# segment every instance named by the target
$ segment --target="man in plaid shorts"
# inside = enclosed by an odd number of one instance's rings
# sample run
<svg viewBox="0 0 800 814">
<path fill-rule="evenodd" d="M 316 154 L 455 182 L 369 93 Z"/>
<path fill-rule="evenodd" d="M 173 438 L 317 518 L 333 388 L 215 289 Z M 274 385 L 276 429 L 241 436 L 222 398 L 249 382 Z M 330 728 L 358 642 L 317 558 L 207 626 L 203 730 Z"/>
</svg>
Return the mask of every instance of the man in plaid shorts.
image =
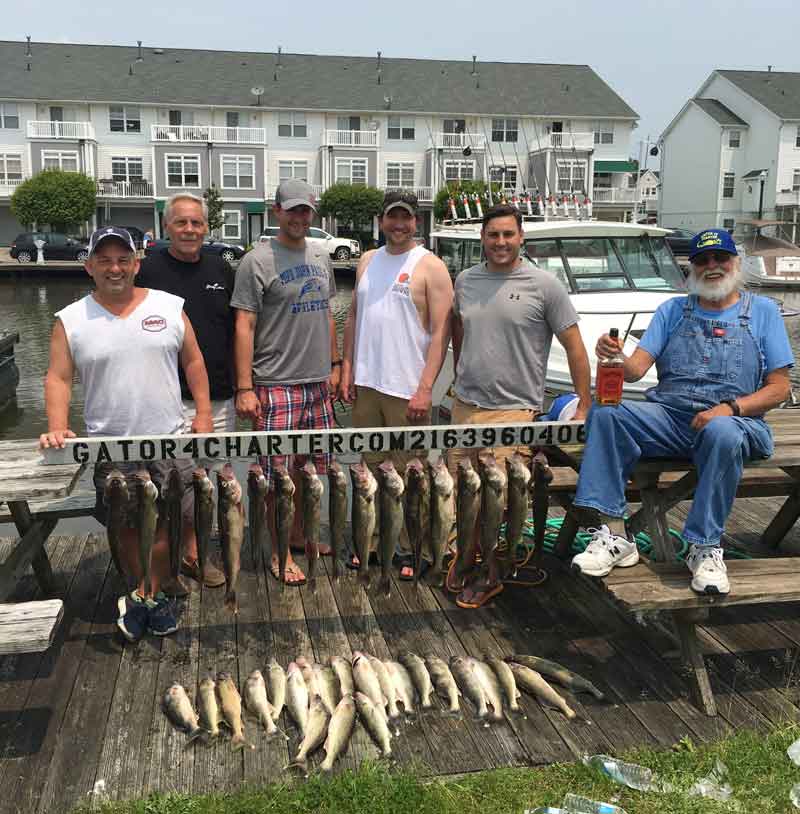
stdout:
<svg viewBox="0 0 800 814">
<path fill-rule="evenodd" d="M 326 250 L 307 243 L 305 238 L 316 209 L 316 199 L 309 184 L 295 179 L 283 181 L 276 191 L 273 213 L 280 229 L 277 236 L 247 252 L 238 269 L 231 304 L 235 309 L 236 412 L 241 418 L 250 417 L 255 430 L 288 432 L 293 430 L 330 429 L 334 423 L 330 396 L 339 386 L 340 362 L 330 301 L 336 292 L 332 266 Z M 267 514 L 275 540 L 273 470 L 279 464 L 287 465 L 295 483 L 295 523 L 292 535 L 292 548 L 302 549 L 301 510 L 302 482 L 297 471 L 305 462 L 303 457 L 272 456 L 261 460 L 268 483 Z M 289 554 L 286 571 L 286 584 L 304 585 L 305 576 Z M 326 474 L 330 455 L 314 454 L 313 460 L 319 474 Z M 271 571 L 278 578 L 277 553 L 273 550 Z M 321 545 L 320 554 L 331 553 L 329 548 Z"/>
</svg>

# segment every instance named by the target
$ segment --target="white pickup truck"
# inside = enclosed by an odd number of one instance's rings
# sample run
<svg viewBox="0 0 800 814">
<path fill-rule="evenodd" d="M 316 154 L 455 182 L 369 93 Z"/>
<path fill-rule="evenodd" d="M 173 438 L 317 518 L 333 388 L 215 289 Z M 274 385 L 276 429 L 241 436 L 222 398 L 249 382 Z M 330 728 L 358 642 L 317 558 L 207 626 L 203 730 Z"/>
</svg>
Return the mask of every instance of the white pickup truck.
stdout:
<svg viewBox="0 0 800 814">
<path fill-rule="evenodd" d="M 361 256 L 361 246 L 359 241 L 347 238 L 338 238 L 317 227 L 310 227 L 306 238 L 308 242 L 325 248 L 333 259 L 340 261 L 345 261 Z M 258 241 L 265 241 L 278 235 L 278 226 L 271 226 L 264 229 Z"/>
</svg>

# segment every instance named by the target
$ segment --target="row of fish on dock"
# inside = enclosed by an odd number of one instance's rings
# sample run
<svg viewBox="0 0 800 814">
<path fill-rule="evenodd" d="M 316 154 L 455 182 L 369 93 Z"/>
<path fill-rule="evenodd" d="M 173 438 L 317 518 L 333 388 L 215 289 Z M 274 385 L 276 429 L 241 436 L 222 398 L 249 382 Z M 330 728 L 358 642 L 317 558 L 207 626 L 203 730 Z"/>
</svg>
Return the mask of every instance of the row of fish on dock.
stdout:
<svg viewBox="0 0 800 814">
<path fill-rule="evenodd" d="M 531 474 L 520 454 L 510 456 L 503 471 L 490 452 L 480 454 L 476 470 L 467 458 L 458 463 L 457 485 L 442 458 L 433 463 L 414 458 L 407 465 L 404 478 L 389 460 L 377 466 L 377 478 L 365 463 L 350 464 L 352 551 L 358 558 L 359 578 L 366 587 L 370 582 L 369 562 L 373 538 L 377 536 L 380 565 L 379 591 L 390 593 L 392 559 L 404 528 L 414 555 L 416 582 L 422 573 L 422 545 L 427 539 L 433 561 L 426 578 L 430 584 L 440 586 L 455 524 L 458 580 L 464 577 L 463 566 L 473 561 L 476 523 L 480 525 L 480 543 L 483 559 L 507 557 L 522 541 L 530 506 Z M 108 510 L 107 530 L 113 558 L 121 574 L 118 549 L 122 530 L 127 524 L 130 497 L 139 539 L 139 554 L 146 590 L 150 576 L 150 558 L 161 504 L 165 512 L 170 544 L 170 565 L 173 579 L 177 579 L 181 561 L 183 483 L 177 469 L 171 470 L 161 497 L 147 470 L 135 473 L 135 495 L 130 495 L 125 476 L 113 469 L 106 478 L 105 499 Z M 216 490 L 205 468 L 193 471 L 194 519 L 201 570 L 210 554 L 215 504 L 214 491 L 226 582 L 225 607 L 237 612 L 236 590 L 245 531 L 243 491 L 229 463 L 218 470 Z M 315 588 L 320 539 L 323 482 L 310 460 L 302 469 L 302 523 L 309 589 Z M 328 471 L 330 537 L 333 580 L 339 577 L 342 557 L 346 552 L 345 531 L 348 519 L 348 481 L 343 468 L 334 460 Z M 280 583 L 283 588 L 295 509 L 295 483 L 284 465 L 274 468 L 276 542 Z M 267 555 L 269 535 L 266 512 L 267 481 L 259 464 L 250 464 L 247 477 L 248 523 L 254 551 Z M 507 494 L 508 511 L 502 551 L 497 550 Z"/>
<path fill-rule="evenodd" d="M 392 756 L 392 738 L 399 735 L 398 721 L 433 708 L 434 693 L 445 701 L 444 714 L 455 717 L 462 715 L 461 698 L 466 698 L 480 721 L 503 721 L 504 711 L 520 714 L 520 689 L 562 712 L 570 721 L 576 714 L 561 695 L 545 680 L 544 675 L 576 692 L 588 692 L 602 700 L 603 694 L 594 684 L 557 663 L 534 656 L 513 654 L 505 659 L 490 656 L 482 660 L 467 656 L 453 656 L 448 662 L 432 653 L 423 658 L 407 650 L 395 660 L 384 660 L 356 650 L 351 660 L 333 655 L 326 664 L 313 663 L 299 656 L 284 669 L 273 657 L 265 673 L 255 669 L 245 681 L 241 696 L 229 672 L 202 679 L 197 692 L 197 713 L 183 685 L 174 684 L 164 693 L 163 708 L 171 722 L 192 740 L 199 739 L 207 742 L 220 736 L 223 723 L 230 732 L 232 749 L 255 748 L 245 734 L 243 706 L 265 731 L 267 738 L 286 737 L 276 726 L 285 706 L 302 740 L 289 767 L 308 771 L 308 757 L 321 747 L 326 751 L 320 769 L 330 771 L 338 757 L 345 753 L 358 716 L 385 758 Z"/>
</svg>

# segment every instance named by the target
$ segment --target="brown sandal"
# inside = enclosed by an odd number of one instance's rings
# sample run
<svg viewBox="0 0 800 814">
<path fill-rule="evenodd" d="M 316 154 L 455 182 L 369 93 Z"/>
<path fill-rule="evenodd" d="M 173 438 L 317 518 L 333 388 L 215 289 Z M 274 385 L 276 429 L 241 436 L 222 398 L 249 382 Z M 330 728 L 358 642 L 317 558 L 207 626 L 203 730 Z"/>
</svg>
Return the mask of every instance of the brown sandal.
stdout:
<svg viewBox="0 0 800 814">
<path fill-rule="evenodd" d="M 456 605 L 462 608 L 471 609 L 476 609 L 481 607 L 503 591 L 504 587 L 502 583 L 493 586 L 483 583 L 467 587 L 461 592 L 456 600 Z"/>
</svg>

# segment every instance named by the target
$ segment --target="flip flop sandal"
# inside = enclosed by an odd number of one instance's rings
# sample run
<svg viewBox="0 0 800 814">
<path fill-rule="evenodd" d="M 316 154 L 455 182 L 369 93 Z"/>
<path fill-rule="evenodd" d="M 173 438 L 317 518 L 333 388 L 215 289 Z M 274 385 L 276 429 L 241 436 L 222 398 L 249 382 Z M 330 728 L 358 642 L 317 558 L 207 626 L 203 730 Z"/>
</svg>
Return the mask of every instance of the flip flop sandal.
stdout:
<svg viewBox="0 0 800 814">
<path fill-rule="evenodd" d="M 501 582 L 494 586 L 485 586 L 479 590 L 473 588 L 465 589 L 456 600 L 456 605 L 462 608 L 471 609 L 476 609 L 481 607 L 503 591 L 504 587 Z"/>
<path fill-rule="evenodd" d="M 445 577 L 444 586 L 447 591 L 454 594 L 459 594 L 465 589 L 465 582 L 462 580 L 460 585 L 455 582 L 455 577 L 456 565 L 458 557 L 456 553 L 452 558 L 447 569 Z"/>
<path fill-rule="evenodd" d="M 356 556 L 353 552 L 347 552 L 344 559 L 342 561 L 345 567 L 354 571 L 359 570 L 360 565 L 355 562 Z M 371 551 L 369 557 L 369 566 L 375 566 L 379 565 L 378 557 L 376 551 Z"/>
<path fill-rule="evenodd" d="M 302 574 L 296 564 L 292 566 L 288 566 L 285 573 L 284 584 L 290 587 L 299 587 L 306 584 L 306 579 L 304 575 L 301 580 L 288 581 L 288 577 L 290 573 L 297 574 Z M 279 567 L 277 563 L 270 563 L 270 572 L 275 579 L 280 582 Z"/>
<path fill-rule="evenodd" d="M 414 577 L 414 558 L 413 554 L 403 554 L 401 555 L 395 554 L 392 559 L 392 565 L 400 569 L 399 574 L 399 579 L 402 581 L 413 581 Z M 404 574 L 402 570 L 406 568 L 410 570 L 411 574 Z"/>
</svg>

